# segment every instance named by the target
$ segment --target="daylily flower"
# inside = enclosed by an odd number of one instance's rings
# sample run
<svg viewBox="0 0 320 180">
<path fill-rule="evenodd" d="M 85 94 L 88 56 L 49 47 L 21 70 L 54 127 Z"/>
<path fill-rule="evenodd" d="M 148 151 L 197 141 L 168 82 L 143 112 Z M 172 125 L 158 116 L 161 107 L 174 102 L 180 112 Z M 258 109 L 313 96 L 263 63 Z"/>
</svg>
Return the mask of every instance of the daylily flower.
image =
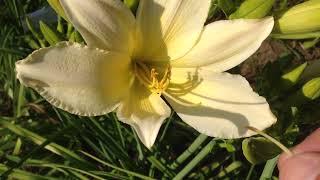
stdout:
<svg viewBox="0 0 320 180">
<path fill-rule="evenodd" d="M 218 21 L 204 26 L 207 16 L 211 0 L 141 0 L 136 17 L 130 11 L 120 0 L 59 0 L 68 18 L 82 35 L 88 45 L 65 42 L 60 43 L 53 47 L 45 48 L 35 51 L 25 59 L 16 63 L 17 76 L 21 83 L 34 89 L 53 105 L 71 113 L 83 116 L 94 116 L 103 115 L 115 110 L 119 120 L 132 126 L 145 146 L 150 148 L 154 143 L 161 125 L 171 112 L 170 105 L 183 121 L 201 133 L 211 136 L 223 138 L 237 138 L 250 136 L 255 133 L 247 130 L 247 126 L 252 126 L 258 129 L 262 130 L 272 125 L 276 121 L 265 99 L 254 92 L 244 77 L 223 72 L 240 64 L 257 50 L 263 41 L 271 32 L 274 22 L 272 17 L 254 20 L 246 20 Z"/>
</svg>

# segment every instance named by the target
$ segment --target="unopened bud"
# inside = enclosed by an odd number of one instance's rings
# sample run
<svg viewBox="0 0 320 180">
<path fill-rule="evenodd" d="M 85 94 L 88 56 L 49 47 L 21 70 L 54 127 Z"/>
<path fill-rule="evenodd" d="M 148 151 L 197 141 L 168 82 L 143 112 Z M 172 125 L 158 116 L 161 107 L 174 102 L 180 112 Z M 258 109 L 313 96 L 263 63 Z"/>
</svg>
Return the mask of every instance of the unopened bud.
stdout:
<svg viewBox="0 0 320 180">
<path fill-rule="evenodd" d="M 315 78 L 306 83 L 303 87 L 302 90 L 304 96 L 311 100 L 315 100 L 315 99 L 319 98 L 320 94 L 320 76 L 319 78 Z"/>
<path fill-rule="evenodd" d="M 297 5 L 283 12 L 277 16 L 276 16 L 274 33 L 278 33 L 287 34 L 308 33 L 318 31 L 320 31 L 320 0 L 310 0 L 303 3 Z"/>
<path fill-rule="evenodd" d="M 305 63 L 295 68 L 289 72 L 285 73 L 287 74 L 282 75 L 281 80 L 281 85 L 283 89 L 288 89 L 297 84 L 302 74 L 307 66 L 307 63 Z"/>
<path fill-rule="evenodd" d="M 275 1 L 276 0 L 245 0 L 235 12 L 229 16 L 229 19 L 238 19 L 242 18 L 249 19 L 256 19 L 265 17 L 270 11 Z"/>
</svg>

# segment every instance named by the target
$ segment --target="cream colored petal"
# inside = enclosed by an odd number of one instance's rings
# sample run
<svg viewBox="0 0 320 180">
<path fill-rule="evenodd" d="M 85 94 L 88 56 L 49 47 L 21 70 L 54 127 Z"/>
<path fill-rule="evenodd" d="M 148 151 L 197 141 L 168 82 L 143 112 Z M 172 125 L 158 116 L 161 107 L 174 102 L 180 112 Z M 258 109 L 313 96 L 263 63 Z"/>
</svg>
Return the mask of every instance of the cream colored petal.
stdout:
<svg viewBox="0 0 320 180">
<path fill-rule="evenodd" d="M 211 0 L 140 0 L 137 16 L 137 38 L 140 39 L 140 44 L 137 48 L 135 54 L 136 58 L 138 59 L 150 61 L 158 61 L 179 58 L 186 54 L 194 45 L 202 32 L 205 21 L 207 17 Z"/>
<path fill-rule="evenodd" d="M 210 24 L 206 26 L 203 33 L 196 46 L 185 56 L 172 62 L 172 66 L 179 67 L 200 67 L 207 66 L 207 68 L 216 72 L 222 72 L 232 68 L 238 65 L 250 56 L 259 48 L 261 44 L 268 36 L 271 33 L 274 23 L 272 16 L 267 18 L 258 20 L 243 20 L 245 19 L 218 21 Z"/>
<path fill-rule="evenodd" d="M 40 49 L 34 52 L 25 59 L 17 62 L 16 65 L 17 77 L 21 83 L 34 89 L 53 105 L 74 114 L 88 116 L 103 115 L 115 109 L 128 92 L 129 88 L 129 68 L 130 60 L 128 56 L 96 49 L 89 48 L 83 45 L 64 42 L 53 47 Z"/>
<path fill-rule="evenodd" d="M 150 149 L 155 141 L 160 128 L 163 122 L 170 114 L 171 110 L 161 98 L 159 94 L 152 94 L 143 86 L 139 82 L 135 82 L 132 88 L 131 88 L 129 96 L 122 102 L 117 111 L 117 116 L 121 121 L 130 125 L 134 128 L 143 144 Z"/>
<path fill-rule="evenodd" d="M 135 19 L 133 15 L 128 8 L 126 8 L 122 2 L 118 0 L 60 0 L 61 4 L 63 7 L 69 19 L 73 24 L 80 32 L 84 38 L 87 44 L 92 47 L 97 47 L 101 49 L 124 52 L 131 52 L 133 46 L 132 31 L 135 27 Z"/>
<path fill-rule="evenodd" d="M 211 71 L 198 69 L 198 70 L 192 68 L 188 69 L 172 68 L 172 79 L 170 87 L 167 91 L 166 98 L 175 111 L 176 111 L 182 120 L 200 132 L 210 136 L 222 138 L 237 138 L 250 136 L 254 134 L 252 131 L 247 130 L 247 126 L 255 127 L 261 130 L 265 129 L 275 123 L 276 119 L 270 110 L 269 106 L 265 99 L 254 92 L 247 81 L 242 77 L 238 75 L 233 75 L 226 73 L 215 73 Z"/>
</svg>

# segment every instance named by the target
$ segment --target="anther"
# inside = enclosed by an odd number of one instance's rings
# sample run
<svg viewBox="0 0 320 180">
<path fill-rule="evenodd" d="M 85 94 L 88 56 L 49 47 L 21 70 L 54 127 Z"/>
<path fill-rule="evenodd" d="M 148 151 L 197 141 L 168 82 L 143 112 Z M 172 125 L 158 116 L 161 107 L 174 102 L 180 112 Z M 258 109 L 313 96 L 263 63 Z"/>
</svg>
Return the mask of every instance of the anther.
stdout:
<svg viewBox="0 0 320 180">
<path fill-rule="evenodd" d="M 166 68 L 164 73 L 160 81 L 159 80 L 158 78 L 159 74 L 155 68 L 153 68 L 149 69 L 148 66 L 140 62 L 136 62 L 134 66 L 134 71 L 138 80 L 145 86 L 153 93 L 161 94 L 163 92 L 168 88 L 170 81 L 171 69 L 170 65 Z"/>
</svg>

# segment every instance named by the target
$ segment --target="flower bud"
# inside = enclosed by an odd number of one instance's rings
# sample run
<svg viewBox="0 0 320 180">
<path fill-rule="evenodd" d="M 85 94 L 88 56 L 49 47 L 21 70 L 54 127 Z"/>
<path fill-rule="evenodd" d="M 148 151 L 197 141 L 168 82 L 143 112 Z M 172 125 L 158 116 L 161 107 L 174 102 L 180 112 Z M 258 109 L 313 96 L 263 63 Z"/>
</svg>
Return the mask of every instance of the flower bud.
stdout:
<svg viewBox="0 0 320 180">
<path fill-rule="evenodd" d="M 275 1 L 276 0 L 245 0 L 235 12 L 229 16 L 229 19 L 238 19 L 242 18 L 249 19 L 256 19 L 265 17 L 270 11 Z"/>
<path fill-rule="evenodd" d="M 314 100 L 320 97 L 320 77 L 316 78 L 315 78 L 306 83 L 303 87 L 302 90 L 304 96 L 311 100 Z"/>
<path fill-rule="evenodd" d="M 318 77 L 311 80 L 304 84 L 302 88 L 298 91 L 285 102 L 288 106 L 300 106 L 316 99 L 320 97 L 320 77 Z"/>
<path fill-rule="evenodd" d="M 316 31 L 320 31 L 320 0 L 310 0 L 303 3 L 297 5 L 281 13 L 277 16 L 276 15 L 275 27 L 274 32 L 277 33 L 288 34 L 303 33 L 307 33 Z"/>
<path fill-rule="evenodd" d="M 282 74 L 281 81 L 281 85 L 283 90 L 286 90 L 290 88 L 296 84 L 297 84 L 302 74 L 307 66 L 307 63 L 304 63 L 283 75 Z"/>
</svg>

